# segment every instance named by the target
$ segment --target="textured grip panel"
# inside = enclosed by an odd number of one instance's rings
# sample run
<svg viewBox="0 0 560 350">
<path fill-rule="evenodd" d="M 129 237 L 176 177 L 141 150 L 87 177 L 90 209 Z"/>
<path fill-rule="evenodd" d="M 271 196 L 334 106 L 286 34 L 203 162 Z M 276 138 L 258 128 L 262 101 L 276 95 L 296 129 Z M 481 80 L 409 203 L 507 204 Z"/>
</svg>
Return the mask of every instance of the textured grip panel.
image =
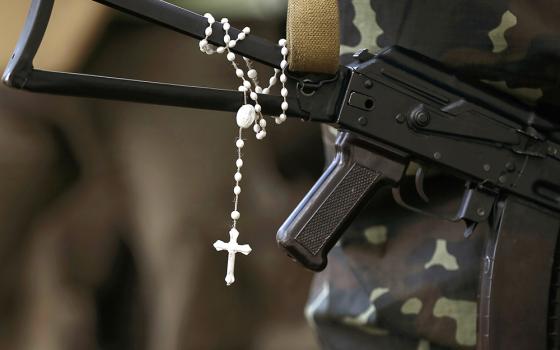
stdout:
<svg viewBox="0 0 560 350">
<path fill-rule="evenodd" d="M 375 183 L 379 177 L 380 173 L 361 166 L 355 163 L 329 195 L 316 212 L 298 234 L 295 239 L 300 245 L 304 247 L 313 255 L 317 255 L 329 240 L 333 234 L 337 232 L 339 227 L 352 209 L 360 203 L 362 198 Z"/>
</svg>

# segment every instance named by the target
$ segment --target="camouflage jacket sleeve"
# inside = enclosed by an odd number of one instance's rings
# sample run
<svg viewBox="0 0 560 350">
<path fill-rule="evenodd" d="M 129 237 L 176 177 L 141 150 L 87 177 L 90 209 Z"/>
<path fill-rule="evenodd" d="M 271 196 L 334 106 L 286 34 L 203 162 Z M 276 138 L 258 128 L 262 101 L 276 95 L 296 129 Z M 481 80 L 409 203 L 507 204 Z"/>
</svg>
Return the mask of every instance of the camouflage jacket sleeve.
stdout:
<svg viewBox="0 0 560 350">
<path fill-rule="evenodd" d="M 390 45 L 398 45 L 412 49 L 442 62 L 468 78 L 485 81 L 535 106 L 542 114 L 552 114 L 558 111 L 560 104 L 560 19 L 560 1 L 509 0 L 489 1 L 475 0 L 462 0 L 449 3 L 444 1 L 380 0 L 341 0 L 342 46 L 341 51 L 343 55 L 364 47 L 374 51 Z"/>
<path fill-rule="evenodd" d="M 353 224 L 329 257 L 329 267 L 315 278 L 306 311 L 307 316 L 325 349 L 425 350 L 430 349 L 474 349 L 476 345 L 477 286 L 482 248 L 486 228 L 482 227 L 476 235 L 467 240 L 462 237 L 463 224 L 449 223 L 417 215 L 395 206 L 389 192 L 378 196 Z M 483 81 L 507 92 L 526 103 L 531 104 L 543 114 L 553 114 L 560 111 L 560 2 L 519 0 L 507 1 L 484 1 L 340 0 L 342 31 L 342 60 L 361 47 L 375 52 L 390 45 L 400 45 L 441 61 L 466 78 Z M 428 180 L 437 182 L 440 192 L 434 194 L 442 210 L 452 207 L 461 195 L 453 192 L 447 178 L 439 176 Z M 324 132 L 327 155 L 332 155 L 331 149 L 334 138 L 331 130 L 325 128 Z"/>
</svg>

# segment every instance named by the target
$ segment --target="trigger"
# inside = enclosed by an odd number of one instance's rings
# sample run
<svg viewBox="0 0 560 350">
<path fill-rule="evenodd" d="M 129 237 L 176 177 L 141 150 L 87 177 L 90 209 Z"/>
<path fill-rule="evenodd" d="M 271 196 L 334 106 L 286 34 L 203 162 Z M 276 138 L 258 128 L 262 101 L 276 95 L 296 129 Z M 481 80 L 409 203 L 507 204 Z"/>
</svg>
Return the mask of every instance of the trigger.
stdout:
<svg viewBox="0 0 560 350">
<path fill-rule="evenodd" d="M 465 238 L 469 238 L 472 234 L 476 228 L 478 224 L 478 222 L 469 220 L 465 220 L 466 227 L 464 232 L 464 236 Z"/>
<path fill-rule="evenodd" d="M 416 172 L 415 177 L 415 184 L 418 195 L 422 198 L 420 199 L 424 200 L 427 204 L 429 201 L 429 199 L 424 190 L 424 185 L 425 173 L 422 167 L 419 167 Z"/>
</svg>

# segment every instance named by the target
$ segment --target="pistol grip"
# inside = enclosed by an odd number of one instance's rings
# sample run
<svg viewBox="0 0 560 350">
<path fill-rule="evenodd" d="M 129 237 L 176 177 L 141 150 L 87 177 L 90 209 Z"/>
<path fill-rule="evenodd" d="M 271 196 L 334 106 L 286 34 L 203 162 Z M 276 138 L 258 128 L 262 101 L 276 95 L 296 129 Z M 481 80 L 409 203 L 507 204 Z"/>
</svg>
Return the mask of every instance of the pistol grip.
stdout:
<svg viewBox="0 0 560 350">
<path fill-rule="evenodd" d="M 337 155 L 325 172 L 278 231 L 277 238 L 278 243 L 286 250 L 288 254 L 309 269 L 319 271 L 325 268 L 327 263 L 327 254 L 362 207 L 375 192 L 380 187 L 397 183 L 401 178 L 405 168 L 404 162 L 395 161 L 376 154 L 363 140 L 345 132 L 337 139 Z"/>
</svg>

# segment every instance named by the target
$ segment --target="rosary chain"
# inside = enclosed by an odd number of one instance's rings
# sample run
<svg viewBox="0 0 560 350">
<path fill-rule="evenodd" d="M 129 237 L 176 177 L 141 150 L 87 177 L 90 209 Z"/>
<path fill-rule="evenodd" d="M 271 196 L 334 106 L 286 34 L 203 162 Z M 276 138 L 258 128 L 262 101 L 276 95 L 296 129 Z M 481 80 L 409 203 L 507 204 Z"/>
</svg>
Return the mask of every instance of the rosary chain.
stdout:
<svg viewBox="0 0 560 350">
<path fill-rule="evenodd" d="M 199 47 L 202 52 L 210 55 L 215 53 L 226 54 L 226 58 L 231 64 L 237 77 L 241 80 L 241 84 L 238 88 L 244 95 L 244 104 L 237 113 L 237 123 L 239 127 L 238 136 L 235 142 L 237 153 L 236 165 L 234 193 L 234 208 L 231 213 L 232 225 L 230 232 L 230 241 L 229 245 L 219 241 L 214 244 L 217 250 L 227 249 L 222 247 L 230 245 L 234 248 L 227 248 L 229 253 L 228 264 L 228 273 L 226 277 L 226 282 L 229 286 L 235 280 L 233 276 L 233 266 L 235 253 L 240 252 L 247 254 L 251 251 L 249 246 L 244 247 L 236 244 L 239 233 L 237 226 L 240 218 L 239 205 L 239 196 L 241 192 L 242 168 L 244 164 L 242 157 L 242 150 L 245 145 L 243 137 L 243 130 L 252 126 L 258 140 L 264 139 L 267 135 L 267 122 L 262 113 L 262 108 L 258 101 L 258 94 L 269 94 L 271 89 L 278 83 L 278 73 L 280 76 L 281 88 L 280 92 L 283 99 L 280 107 L 283 112 L 275 120 L 276 124 L 281 124 L 287 120 L 286 113 L 288 106 L 287 98 L 288 92 L 286 87 L 287 77 L 285 73 L 288 66 L 287 58 L 288 52 L 286 39 L 281 39 L 278 43 L 281 47 L 282 60 L 279 69 L 274 69 L 274 74 L 268 79 L 268 86 L 264 88 L 259 85 L 258 74 L 251 60 L 242 56 L 247 68 L 247 72 L 237 65 L 235 53 L 230 50 L 243 40 L 252 32 L 248 26 L 238 33 L 237 38 L 231 39 L 229 31 L 231 27 L 227 18 L 222 18 L 220 22 L 224 31 L 223 46 L 216 46 L 209 44 L 208 40 L 213 32 L 212 26 L 217 22 L 211 14 L 207 13 L 203 16 L 207 18 L 208 26 L 205 30 L 205 38 L 199 42 Z M 254 105 L 248 104 L 248 97 L 253 101 Z M 239 251 L 236 247 L 244 248 Z"/>
</svg>

